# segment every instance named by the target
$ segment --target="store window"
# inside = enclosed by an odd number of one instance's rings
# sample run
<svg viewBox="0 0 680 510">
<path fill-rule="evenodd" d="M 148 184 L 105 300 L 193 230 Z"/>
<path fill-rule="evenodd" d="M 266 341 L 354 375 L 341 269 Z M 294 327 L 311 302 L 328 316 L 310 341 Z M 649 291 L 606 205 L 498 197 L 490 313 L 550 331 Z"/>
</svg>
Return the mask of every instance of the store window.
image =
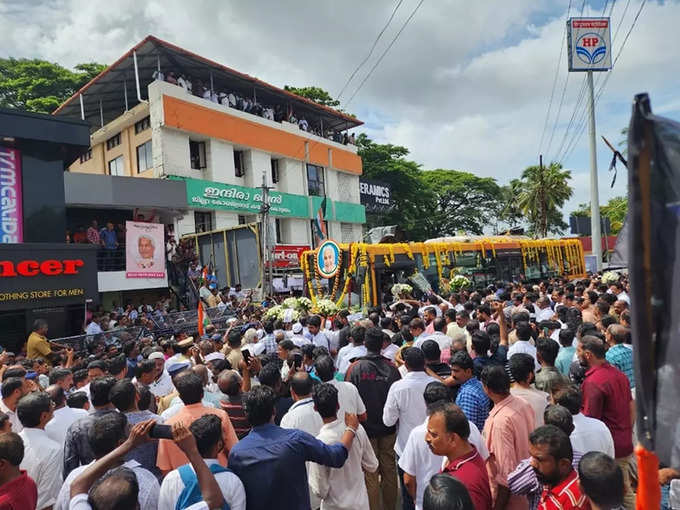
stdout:
<svg viewBox="0 0 680 510">
<path fill-rule="evenodd" d="M 208 212 L 194 211 L 195 228 L 195 232 L 198 233 L 209 232 L 213 230 L 213 212 Z"/>
<path fill-rule="evenodd" d="M 324 170 L 323 167 L 307 164 L 307 170 L 308 192 L 309 195 L 320 196 L 325 196 Z"/>
<path fill-rule="evenodd" d="M 136 148 L 137 154 L 137 172 L 140 173 L 149 169 L 153 168 L 152 155 L 152 144 L 151 139 L 145 143 L 140 145 Z"/>
<path fill-rule="evenodd" d="M 114 176 L 125 176 L 124 163 L 124 159 L 122 155 L 108 162 L 109 175 Z"/>
<path fill-rule="evenodd" d="M 107 150 L 111 150 L 113 148 L 121 144 L 121 138 L 120 133 L 119 133 L 114 136 L 110 138 L 106 141 L 106 146 Z"/>
<path fill-rule="evenodd" d="M 205 142 L 189 141 L 190 154 L 191 168 L 201 170 L 206 168 L 206 146 Z"/>
</svg>

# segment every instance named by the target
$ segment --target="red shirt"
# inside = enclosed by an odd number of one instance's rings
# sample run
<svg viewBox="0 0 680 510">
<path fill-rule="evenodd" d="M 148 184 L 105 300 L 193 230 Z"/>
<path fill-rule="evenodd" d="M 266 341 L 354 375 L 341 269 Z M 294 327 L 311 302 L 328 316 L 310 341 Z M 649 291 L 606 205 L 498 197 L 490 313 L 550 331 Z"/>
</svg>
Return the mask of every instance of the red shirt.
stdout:
<svg viewBox="0 0 680 510">
<path fill-rule="evenodd" d="M 467 489 L 473 503 L 475 510 L 490 510 L 492 507 L 492 499 L 488 476 L 485 463 L 473 445 L 471 452 L 456 459 L 448 463 L 443 472 L 452 476 L 459 480 Z"/>
<path fill-rule="evenodd" d="M 585 496 L 581 494 L 578 478 L 576 471 L 572 469 L 571 473 L 562 482 L 556 486 L 551 488 L 545 485 L 539 505 L 538 510 L 590 510 L 590 506 Z"/>
<path fill-rule="evenodd" d="M 0 486 L 0 510 L 35 510 L 37 502 L 37 488 L 35 482 L 27 475 L 26 471 L 21 470 L 18 477 Z"/>
<path fill-rule="evenodd" d="M 603 421 L 610 431 L 614 442 L 616 458 L 622 458 L 632 454 L 633 450 L 630 405 L 632 398 L 630 387 L 627 377 L 619 370 L 606 362 L 600 366 L 591 368 L 586 372 L 586 377 L 582 385 L 583 405 L 583 414 Z"/>
</svg>

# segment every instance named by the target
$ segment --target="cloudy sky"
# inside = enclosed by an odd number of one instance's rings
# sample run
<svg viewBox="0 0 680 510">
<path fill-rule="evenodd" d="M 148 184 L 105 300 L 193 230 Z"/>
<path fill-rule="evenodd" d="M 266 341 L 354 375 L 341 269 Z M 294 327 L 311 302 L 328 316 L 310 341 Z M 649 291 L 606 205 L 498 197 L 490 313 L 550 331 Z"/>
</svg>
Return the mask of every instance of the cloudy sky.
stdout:
<svg viewBox="0 0 680 510">
<path fill-rule="evenodd" d="M 573 72 L 566 81 L 566 49 L 558 61 L 569 3 L 571 16 L 612 14 L 613 55 L 617 55 L 641 5 L 641 0 L 488 0 L 477 2 L 461 0 L 425 0 L 383 60 L 349 104 L 345 104 L 421 0 L 402 0 L 393 20 L 378 43 L 371 57 L 342 94 L 343 106 L 367 123 L 361 128 L 377 141 L 404 145 L 424 168 L 458 169 L 496 178 L 501 184 L 519 175 L 526 166 L 536 163 L 541 151 L 546 162 L 557 158 L 572 172 L 575 193 L 565 212 L 589 200 L 589 162 L 588 139 L 581 109 L 574 109 L 585 76 Z M 399 0 L 344 1 L 276 0 L 226 1 L 140 0 L 48 0 L 42 1 L 0 0 L 0 52 L 6 56 L 43 58 L 69 66 L 86 61 L 112 62 L 149 33 L 276 85 L 319 85 L 336 97 L 356 66 L 362 61 Z M 680 120 L 680 99 L 677 94 L 680 71 L 680 2 L 648 0 L 605 86 L 605 72 L 595 76 L 596 93 L 601 90 L 597 107 L 597 131 L 617 144 L 622 138 L 619 131 L 628 124 L 632 98 L 637 92 L 650 92 L 654 111 Z M 607 168 L 612 154 L 598 141 L 600 201 L 626 193 L 627 173 L 621 167 L 615 188 L 611 189 Z M 550 118 L 544 133 L 545 120 L 556 71 L 559 69 Z M 576 120 L 567 131 L 572 115 Z"/>
</svg>

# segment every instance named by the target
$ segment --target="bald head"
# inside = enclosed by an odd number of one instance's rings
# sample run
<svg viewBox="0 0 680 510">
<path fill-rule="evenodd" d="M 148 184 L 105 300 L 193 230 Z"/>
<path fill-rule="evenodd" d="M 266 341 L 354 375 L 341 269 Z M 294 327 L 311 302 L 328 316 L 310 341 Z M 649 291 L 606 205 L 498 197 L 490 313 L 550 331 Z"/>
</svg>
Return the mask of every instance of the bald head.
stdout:
<svg viewBox="0 0 680 510">
<path fill-rule="evenodd" d="M 195 365 L 191 370 L 201 378 L 202 384 L 204 386 L 208 385 L 209 379 L 209 373 L 207 367 L 204 365 Z"/>
<path fill-rule="evenodd" d="M 235 370 L 224 370 L 219 374 L 217 382 L 219 388 L 221 392 L 231 397 L 238 396 L 241 392 L 241 375 Z"/>
<path fill-rule="evenodd" d="M 66 400 L 64 389 L 60 385 L 54 384 L 47 387 L 45 391 L 49 396 L 53 403 L 55 404 L 56 408 L 60 408 L 65 406 Z"/>
<path fill-rule="evenodd" d="M 295 400 L 298 400 L 309 397 L 311 394 L 313 384 L 311 378 L 307 372 L 296 372 L 291 379 L 290 386 L 291 391 Z"/>
</svg>

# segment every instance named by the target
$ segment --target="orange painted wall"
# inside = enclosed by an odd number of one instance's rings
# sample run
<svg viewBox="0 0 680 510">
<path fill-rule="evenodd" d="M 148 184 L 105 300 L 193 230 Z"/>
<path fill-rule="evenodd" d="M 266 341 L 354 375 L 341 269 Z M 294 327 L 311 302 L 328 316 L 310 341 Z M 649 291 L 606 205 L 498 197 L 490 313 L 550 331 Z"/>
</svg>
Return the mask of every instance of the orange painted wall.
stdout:
<svg viewBox="0 0 680 510">
<path fill-rule="evenodd" d="M 309 145 L 310 163 L 328 167 L 328 149 L 332 149 L 333 168 L 359 175 L 363 172 L 361 158 L 356 154 L 290 133 L 252 122 L 221 112 L 194 104 L 169 96 L 163 96 L 165 125 L 242 145 L 300 160 L 305 160 L 305 141 Z"/>
</svg>

